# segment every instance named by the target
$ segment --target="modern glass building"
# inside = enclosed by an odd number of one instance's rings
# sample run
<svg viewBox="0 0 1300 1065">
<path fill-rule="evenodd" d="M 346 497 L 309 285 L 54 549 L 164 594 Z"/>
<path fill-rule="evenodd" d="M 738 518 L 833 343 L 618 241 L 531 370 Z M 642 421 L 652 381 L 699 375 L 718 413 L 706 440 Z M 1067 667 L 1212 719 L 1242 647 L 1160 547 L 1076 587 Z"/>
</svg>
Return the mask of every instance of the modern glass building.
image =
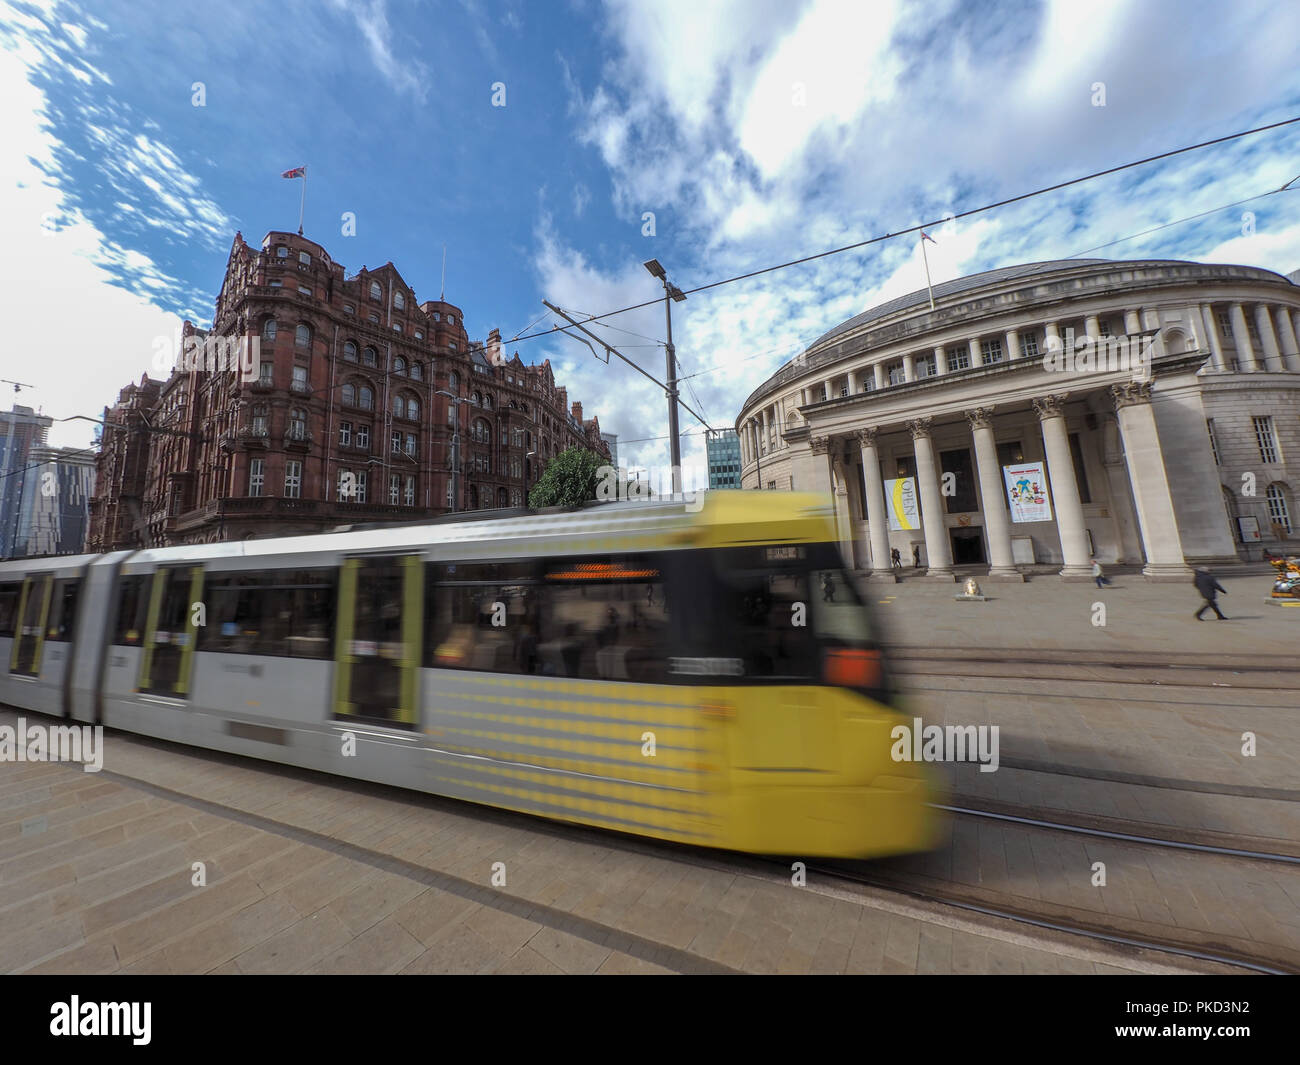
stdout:
<svg viewBox="0 0 1300 1065">
<path fill-rule="evenodd" d="M 741 457 L 739 435 L 734 429 L 706 430 L 706 443 L 709 473 L 709 489 L 740 489 Z"/>
</svg>

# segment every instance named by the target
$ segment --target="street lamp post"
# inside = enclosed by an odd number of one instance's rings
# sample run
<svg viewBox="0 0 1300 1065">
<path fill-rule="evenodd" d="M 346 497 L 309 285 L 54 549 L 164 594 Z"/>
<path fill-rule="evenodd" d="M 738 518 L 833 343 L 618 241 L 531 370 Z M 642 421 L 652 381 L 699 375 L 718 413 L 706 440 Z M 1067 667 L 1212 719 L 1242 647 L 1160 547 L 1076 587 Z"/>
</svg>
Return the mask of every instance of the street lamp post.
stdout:
<svg viewBox="0 0 1300 1065">
<path fill-rule="evenodd" d="M 526 453 L 524 468 L 524 502 L 526 507 L 528 504 L 528 497 L 530 488 L 529 483 L 529 470 L 530 468 L 528 460 L 538 455 L 538 451 L 530 451 Z"/>
<path fill-rule="evenodd" d="M 669 425 L 670 455 L 674 495 L 680 494 L 682 490 L 680 443 L 678 420 L 678 394 L 674 343 L 672 339 L 671 302 L 683 302 L 686 298 L 685 294 L 668 280 L 665 270 L 658 260 L 653 258 L 643 264 L 649 273 L 662 282 L 665 291 L 667 387 L 669 403 Z"/>
<path fill-rule="evenodd" d="M 452 454 L 452 513 L 456 513 L 458 509 L 459 493 L 459 411 L 458 406 L 452 406 L 453 423 L 452 421 L 453 432 L 451 444 Z M 445 396 L 460 403 L 464 401 L 461 397 L 444 390 L 435 390 L 434 394 Z"/>
</svg>

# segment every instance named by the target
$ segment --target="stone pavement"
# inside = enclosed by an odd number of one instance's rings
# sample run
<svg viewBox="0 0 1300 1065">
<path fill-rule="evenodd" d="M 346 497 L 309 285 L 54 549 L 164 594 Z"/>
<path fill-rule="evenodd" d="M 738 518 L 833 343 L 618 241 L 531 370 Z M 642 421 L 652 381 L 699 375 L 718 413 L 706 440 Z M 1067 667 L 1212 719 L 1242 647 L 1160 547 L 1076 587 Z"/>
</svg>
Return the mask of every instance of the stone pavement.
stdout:
<svg viewBox="0 0 1300 1065">
<path fill-rule="evenodd" d="M 1201 963 L 1143 958 L 1131 952 L 823 878 L 812 871 L 805 887 L 792 886 L 789 870 L 757 861 L 654 846 L 463 804 L 110 734 L 102 774 L 62 764 L 0 764 L 0 971 L 54 973 L 544 972 L 1037 973 L 1165 972 L 1203 970 Z M 206 887 L 194 884 L 194 862 L 204 862 Z M 494 867 L 507 883 L 492 886 Z M 0 710 L 0 725 L 17 716 Z"/>
<path fill-rule="evenodd" d="M 1241 653 L 1246 654 L 1295 654 L 1300 665 L 1300 599 L 1291 607 L 1266 603 L 1272 584 L 1272 571 L 1217 577 L 1227 594 L 1219 597 L 1220 608 L 1230 620 L 1220 623 L 1209 611 L 1205 622 L 1192 617 L 1201 600 L 1192 584 L 1149 583 L 1137 573 L 1107 570 L 1114 585 L 1099 589 L 1092 583 L 1066 583 L 1057 576 L 1039 575 L 1024 583 L 980 582 L 988 602 L 954 602 L 962 584 L 905 579 L 899 583 L 860 583 L 888 643 L 920 647 L 1050 648 L 1059 650 Z M 1105 625 L 1093 625 L 1094 603 L 1105 604 Z"/>
</svg>

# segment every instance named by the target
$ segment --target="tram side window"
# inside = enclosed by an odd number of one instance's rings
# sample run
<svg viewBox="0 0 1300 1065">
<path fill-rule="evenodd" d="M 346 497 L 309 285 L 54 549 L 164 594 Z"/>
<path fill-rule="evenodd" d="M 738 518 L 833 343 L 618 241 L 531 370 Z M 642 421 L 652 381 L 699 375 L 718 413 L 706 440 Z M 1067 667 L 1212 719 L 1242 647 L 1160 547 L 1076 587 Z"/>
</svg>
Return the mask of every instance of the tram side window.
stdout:
<svg viewBox="0 0 1300 1065">
<path fill-rule="evenodd" d="M 149 585 L 152 575 L 122 577 L 117 616 L 112 641 L 114 645 L 140 646 L 147 620 Z"/>
<path fill-rule="evenodd" d="M 536 571 L 532 563 L 460 563 L 429 565 L 426 580 L 426 666 L 500 673 L 537 673 L 537 650 L 540 638 L 537 611 Z"/>
<path fill-rule="evenodd" d="M 0 584 L 0 637 L 13 637 L 16 631 L 18 607 L 21 589 L 21 584 L 17 583 Z"/>
<path fill-rule="evenodd" d="M 815 611 L 825 590 L 824 584 L 814 589 L 807 569 L 749 557 L 746 549 L 739 549 L 731 559 L 724 552 L 717 558 L 719 637 L 727 646 L 727 653 L 743 660 L 745 676 L 769 678 L 804 678 L 820 676 L 820 662 L 814 634 Z"/>
<path fill-rule="evenodd" d="M 541 643 L 537 647 L 537 672 L 544 675 L 630 682 L 667 682 L 668 676 L 670 609 L 666 600 L 660 562 L 652 556 L 619 556 L 594 559 L 554 560 L 547 564 L 541 589 L 540 620 Z"/>
<path fill-rule="evenodd" d="M 72 641 L 81 582 L 78 577 L 56 580 L 54 585 L 49 616 L 46 629 L 46 638 L 53 641 Z"/>
<path fill-rule="evenodd" d="M 323 659 L 331 657 L 336 595 L 336 573 L 332 570 L 266 571 L 255 574 L 209 574 L 205 588 L 206 625 L 199 629 L 199 651 Z"/>
</svg>

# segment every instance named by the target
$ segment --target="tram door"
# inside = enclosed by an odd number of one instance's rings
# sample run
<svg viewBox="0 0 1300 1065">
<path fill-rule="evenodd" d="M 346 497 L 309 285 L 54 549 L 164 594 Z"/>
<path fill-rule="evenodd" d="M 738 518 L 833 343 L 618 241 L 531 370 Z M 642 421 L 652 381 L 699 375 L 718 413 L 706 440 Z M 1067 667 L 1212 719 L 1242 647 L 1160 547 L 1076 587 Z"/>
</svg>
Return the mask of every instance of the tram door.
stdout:
<svg viewBox="0 0 1300 1065">
<path fill-rule="evenodd" d="M 340 573 L 339 608 L 335 646 L 336 652 L 334 712 L 337 717 L 365 719 L 398 727 L 415 728 L 419 720 L 419 672 L 421 656 L 423 613 L 423 565 L 418 555 L 367 556 L 345 560 Z"/>
<path fill-rule="evenodd" d="M 173 567 L 159 570 L 152 575 L 138 687 L 139 691 L 184 698 L 190 694 L 190 674 L 202 599 L 203 567 Z"/>
<path fill-rule="evenodd" d="M 18 619 L 9 668 L 11 673 L 35 677 L 39 675 L 44 641 L 45 628 L 49 613 L 53 583 L 53 575 L 25 579 L 20 595 Z"/>
</svg>

